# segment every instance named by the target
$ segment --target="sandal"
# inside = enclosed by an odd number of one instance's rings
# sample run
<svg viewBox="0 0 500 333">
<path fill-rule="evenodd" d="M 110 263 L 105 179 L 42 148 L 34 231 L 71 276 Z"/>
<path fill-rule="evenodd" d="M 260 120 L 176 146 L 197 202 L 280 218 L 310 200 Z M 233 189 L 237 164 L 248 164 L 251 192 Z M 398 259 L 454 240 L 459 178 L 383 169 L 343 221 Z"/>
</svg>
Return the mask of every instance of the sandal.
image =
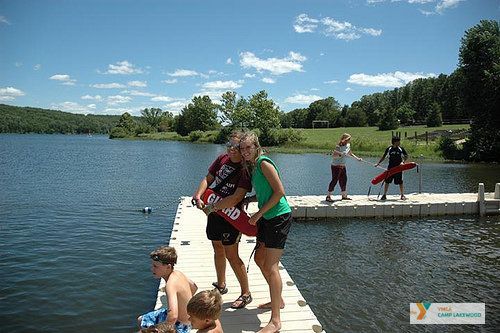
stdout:
<svg viewBox="0 0 500 333">
<path fill-rule="evenodd" d="M 212 285 L 213 286 L 218 290 L 221 295 L 223 295 L 227 293 L 228 291 L 227 287 L 225 284 L 224 287 L 222 287 L 218 286 L 217 282 L 213 282 Z"/>
<path fill-rule="evenodd" d="M 235 300 L 231 306 L 231 308 L 235 309 L 239 309 L 243 308 L 247 305 L 252 302 L 252 298 L 251 295 L 244 295 L 242 294 Z M 237 302 L 241 302 L 236 306 L 233 304 Z"/>
<path fill-rule="evenodd" d="M 334 202 L 334 201 L 331 197 L 330 195 L 327 195 L 325 200 L 328 202 Z"/>
<path fill-rule="evenodd" d="M 342 200 L 353 200 L 351 198 L 347 197 L 342 197 Z"/>
</svg>

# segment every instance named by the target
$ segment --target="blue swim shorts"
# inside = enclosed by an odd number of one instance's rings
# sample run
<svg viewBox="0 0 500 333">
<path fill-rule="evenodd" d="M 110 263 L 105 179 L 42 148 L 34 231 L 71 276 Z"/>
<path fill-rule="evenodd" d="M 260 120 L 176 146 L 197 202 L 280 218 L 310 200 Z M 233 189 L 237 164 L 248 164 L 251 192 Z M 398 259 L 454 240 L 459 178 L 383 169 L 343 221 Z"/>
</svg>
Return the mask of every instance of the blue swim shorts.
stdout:
<svg viewBox="0 0 500 333">
<path fill-rule="evenodd" d="M 147 328 L 162 322 L 166 321 L 168 309 L 166 308 L 160 308 L 160 309 L 152 311 L 142 315 L 141 326 L 143 328 Z"/>
<path fill-rule="evenodd" d="M 189 324 L 185 324 L 178 321 L 175 324 L 176 332 L 179 333 L 190 333 L 191 329 L 191 325 Z"/>
</svg>

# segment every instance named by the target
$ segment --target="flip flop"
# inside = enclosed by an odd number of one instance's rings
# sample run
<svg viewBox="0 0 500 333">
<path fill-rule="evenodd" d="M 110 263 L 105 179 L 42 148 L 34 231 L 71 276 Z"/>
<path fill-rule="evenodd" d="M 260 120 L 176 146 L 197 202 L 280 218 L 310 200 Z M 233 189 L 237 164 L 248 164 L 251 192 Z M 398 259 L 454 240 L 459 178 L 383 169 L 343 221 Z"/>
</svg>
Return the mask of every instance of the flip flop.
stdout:
<svg viewBox="0 0 500 333">
<path fill-rule="evenodd" d="M 233 305 L 231 305 L 231 308 L 235 309 L 239 309 L 243 308 L 247 305 L 252 302 L 252 298 L 251 295 L 244 295 L 242 294 L 233 302 Z M 234 305 L 235 302 L 240 302 L 240 304 L 236 306 Z"/>
</svg>

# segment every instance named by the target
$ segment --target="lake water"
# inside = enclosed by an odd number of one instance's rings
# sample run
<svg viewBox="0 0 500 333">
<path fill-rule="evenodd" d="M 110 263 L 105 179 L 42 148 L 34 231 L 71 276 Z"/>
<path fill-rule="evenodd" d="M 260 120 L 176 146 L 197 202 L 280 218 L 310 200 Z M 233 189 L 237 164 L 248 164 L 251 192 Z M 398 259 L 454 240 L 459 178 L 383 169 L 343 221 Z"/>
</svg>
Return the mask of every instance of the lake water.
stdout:
<svg viewBox="0 0 500 333">
<path fill-rule="evenodd" d="M 0 135 L 0 332 L 133 332 L 137 315 L 150 310 L 154 305 L 158 281 L 151 277 L 148 253 L 168 240 L 179 197 L 191 195 L 216 155 L 224 151 L 222 146 L 172 142 L 108 140 L 105 136 L 23 135 Z M 343 219 L 332 221 L 298 221 L 293 226 L 282 261 L 327 332 L 462 331 L 493 331 L 499 325 L 500 247 L 500 217 L 459 216 L 455 217 L 412 219 Z M 484 182 L 488 191 L 493 191 L 495 182 L 500 182 L 500 167 L 491 165 L 434 164 L 422 162 L 423 192 L 477 192 L 478 182 Z M 286 192 L 290 195 L 324 194 L 330 178 L 329 156 L 317 154 L 292 155 L 272 154 L 282 173 Z M 487 304 L 487 324 L 483 326 L 409 326 L 409 302 L 483 302 Z M 363 163 L 349 160 L 349 194 L 367 194 L 370 179 L 380 171 Z M 413 170 L 405 174 L 406 193 L 418 191 L 418 176 Z M 154 207 L 153 215 L 144 215 L 139 211 L 146 206 Z M 393 184 L 389 194 L 398 193 Z"/>
</svg>

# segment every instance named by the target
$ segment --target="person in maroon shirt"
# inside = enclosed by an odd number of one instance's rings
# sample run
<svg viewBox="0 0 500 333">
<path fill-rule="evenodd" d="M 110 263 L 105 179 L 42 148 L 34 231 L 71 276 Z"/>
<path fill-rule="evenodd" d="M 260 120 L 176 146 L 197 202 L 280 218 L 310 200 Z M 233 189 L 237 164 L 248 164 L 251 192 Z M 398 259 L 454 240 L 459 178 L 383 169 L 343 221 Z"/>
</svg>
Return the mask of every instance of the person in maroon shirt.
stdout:
<svg viewBox="0 0 500 333">
<path fill-rule="evenodd" d="M 206 232 L 207 238 L 211 240 L 214 251 L 214 259 L 217 277 L 217 281 L 212 284 L 223 294 L 227 293 L 225 271 L 227 258 L 237 278 L 241 288 L 241 295 L 232 303 L 232 308 L 242 308 L 252 301 L 247 274 L 245 266 L 238 253 L 238 246 L 241 236 L 240 232 L 215 211 L 240 205 L 247 192 L 251 191 L 252 187 L 248 172 L 242 166 L 242 159 L 239 150 L 239 143 L 242 132 L 233 132 L 230 136 L 227 146 L 227 152 L 219 156 L 211 165 L 208 170 L 208 174 L 203 178 L 193 196 L 193 201 L 199 209 L 203 209 L 208 217 Z M 221 196 L 221 200 L 212 205 L 204 206 L 201 197 L 208 187 Z"/>
</svg>

